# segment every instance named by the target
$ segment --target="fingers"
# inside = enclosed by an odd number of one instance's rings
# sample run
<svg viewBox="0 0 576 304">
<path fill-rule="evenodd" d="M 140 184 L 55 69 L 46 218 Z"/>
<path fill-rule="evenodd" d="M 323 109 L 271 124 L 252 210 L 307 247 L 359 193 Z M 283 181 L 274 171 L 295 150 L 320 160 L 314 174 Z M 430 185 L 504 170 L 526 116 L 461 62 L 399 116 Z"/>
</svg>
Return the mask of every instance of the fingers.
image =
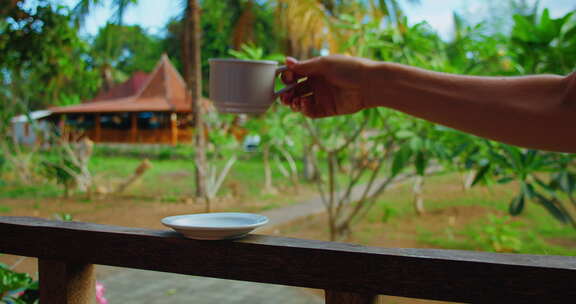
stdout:
<svg viewBox="0 0 576 304">
<path fill-rule="evenodd" d="M 310 118 L 320 118 L 330 116 L 325 110 L 323 106 L 321 106 L 315 95 L 309 95 L 305 96 L 296 98 L 294 103 L 291 105 L 291 109 L 296 112 L 300 112 L 304 115 Z"/>
<path fill-rule="evenodd" d="M 323 62 L 322 57 L 318 57 L 301 61 L 299 61 L 291 57 L 286 57 L 286 65 L 290 71 L 303 75 L 307 76 L 316 74 L 322 70 Z"/>
<path fill-rule="evenodd" d="M 300 74 L 296 73 L 290 70 L 288 70 L 281 73 L 281 79 L 284 84 L 290 84 L 298 82 L 298 80 L 305 78 L 307 76 Z"/>
<path fill-rule="evenodd" d="M 322 62 L 320 57 L 302 61 L 298 61 L 298 60 L 292 57 L 287 57 L 286 60 L 287 71 L 281 73 L 281 79 L 285 84 L 289 84 L 297 82 L 298 80 L 314 74 L 321 70 L 321 62 Z"/>
<path fill-rule="evenodd" d="M 326 112 L 324 108 L 321 104 L 321 100 L 317 100 L 317 96 L 315 96 L 311 86 L 310 86 L 308 82 L 300 84 L 292 90 L 283 94 L 281 97 L 281 100 L 283 104 L 290 107 L 292 111 L 297 112 L 301 112 L 302 114 L 311 118 L 316 118 L 323 117 L 327 116 Z"/>
<path fill-rule="evenodd" d="M 284 105 L 290 106 L 294 102 L 293 99 L 308 95 L 313 94 L 314 89 L 309 80 L 308 80 L 297 83 L 290 84 L 283 88 L 277 93 L 281 100 Z"/>
</svg>

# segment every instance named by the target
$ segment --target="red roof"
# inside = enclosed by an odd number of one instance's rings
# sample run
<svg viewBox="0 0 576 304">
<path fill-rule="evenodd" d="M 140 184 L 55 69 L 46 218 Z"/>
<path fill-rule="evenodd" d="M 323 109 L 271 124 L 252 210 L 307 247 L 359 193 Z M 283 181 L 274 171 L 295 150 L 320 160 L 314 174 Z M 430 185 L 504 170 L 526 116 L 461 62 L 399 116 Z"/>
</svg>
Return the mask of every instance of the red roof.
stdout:
<svg viewBox="0 0 576 304">
<path fill-rule="evenodd" d="M 149 75 L 140 71 L 138 71 L 133 74 L 131 78 L 123 83 L 115 86 L 108 91 L 103 91 L 99 92 L 97 96 L 93 99 L 86 102 L 95 102 L 99 101 L 119 98 L 132 96 L 139 92 L 146 83 L 149 78 Z"/>
<path fill-rule="evenodd" d="M 55 113 L 79 113 L 112 112 L 161 112 L 165 111 L 176 112 L 191 112 L 191 99 L 183 79 L 171 63 L 169 59 L 166 55 L 162 55 L 162 57 L 152 73 L 150 75 L 140 72 L 135 73 L 129 80 L 117 86 L 106 92 L 102 92 L 94 99 L 81 104 L 69 106 L 53 108 L 49 109 Z M 206 107 L 211 103 L 206 99 L 202 98 L 202 104 Z"/>
</svg>

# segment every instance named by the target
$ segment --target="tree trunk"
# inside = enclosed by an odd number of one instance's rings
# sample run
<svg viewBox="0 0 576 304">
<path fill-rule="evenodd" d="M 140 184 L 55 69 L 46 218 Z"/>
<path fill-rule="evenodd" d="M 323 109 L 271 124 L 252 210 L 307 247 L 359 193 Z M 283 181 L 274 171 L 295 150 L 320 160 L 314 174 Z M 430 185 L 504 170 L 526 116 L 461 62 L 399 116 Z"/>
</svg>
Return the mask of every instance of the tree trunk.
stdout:
<svg viewBox="0 0 576 304">
<path fill-rule="evenodd" d="M 265 184 L 264 188 L 266 193 L 276 193 L 276 190 L 273 185 L 272 179 L 272 175 L 270 163 L 270 145 L 271 144 L 267 143 L 263 145 L 263 162 L 264 166 Z"/>
<path fill-rule="evenodd" d="M 423 194 L 424 176 L 417 175 L 415 178 L 413 188 L 413 194 L 414 196 L 413 201 L 414 207 L 416 214 L 420 216 L 424 214 L 425 213 L 424 202 Z"/>
<path fill-rule="evenodd" d="M 183 61 L 186 81 L 191 94 L 192 104 L 192 109 L 195 116 L 195 169 L 196 197 L 209 201 L 206 185 L 206 139 L 204 135 L 204 129 L 203 108 L 201 104 L 201 48 L 200 50 L 201 38 L 200 7 L 197 0 L 188 0 L 187 5 L 184 23 L 183 52 Z"/>
<path fill-rule="evenodd" d="M 289 171 L 289 178 L 290 178 L 296 192 L 299 192 L 298 170 L 296 163 L 294 159 L 290 153 L 286 150 L 282 148 L 279 148 L 280 153 L 282 153 L 282 154 L 288 163 Z"/>
<path fill-rule="evenodd" d="M 476 171 L 474 170 L 470 170 L 465 174 L 463 186 L 465 191 L 470 190 L 472 186 L 472 184 L 474 180 L 476 175 Z"/>
<path fill-rule="evenodd" d="M 311 158 L 315 157 L 315 153 L 316 153 L 314 145 L 309 145 L 304 153 L 303 158 L 303 176 L 305 181 L 313 181 L 317 179 L 318 177 L 318 172 L 316 172 L 316 169 L 314 165 L 314 160 Z"/>
</svg>

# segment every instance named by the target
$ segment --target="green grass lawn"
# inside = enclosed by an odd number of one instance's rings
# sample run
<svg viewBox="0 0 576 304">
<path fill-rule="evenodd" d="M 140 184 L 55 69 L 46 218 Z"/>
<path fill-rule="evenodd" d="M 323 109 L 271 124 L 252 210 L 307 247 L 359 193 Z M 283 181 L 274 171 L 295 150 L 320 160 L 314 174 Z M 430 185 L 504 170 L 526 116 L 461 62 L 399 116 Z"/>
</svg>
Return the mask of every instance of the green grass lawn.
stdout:
<svg viewBox="0 0 576 304">
<path fill-rule="evenodd" d="M 508 205 L 516 190 L 516 185 L 477 186 L 466 191 L 461 188 L 458 174 L 443 174 L 426 179 L 425 193 L 427 214 L 419 217 L 414 213 L 412 206 L 411 184 L 402 185 L 397 189 L 384 194 L 366 220 L 366 224 L 360 224 L 354 234 L 357 239 L 367 243 L 374 242 L 385 229 L 403 231 L 407 221 L 414 226 L 416 241 L 420 244 L 438 248 L 522 253 L 533 254 L 576 255 L 576 228 L 557 222 L 542 206 L 529 202 L 521 216 L 512 217 L 507 214 Z M 401 239 L 404 235 L 400 232 L 395 236 Z"/>
<path fill-rule="evenodd" d="M 151 160 L 152 167 L 144 176 L 141 182 L 129 189 L 128 193 L 143 196 L 164 196 L 168 202 L 171 198 L 193 195 L 195 182 L 194 173 L 194 159 L 187 160 L 179 159 L 168 159 L 166 160 Z M 261 158 L 256 155 L 249 157 L 244 155 L 232 167 L 218 194 L 225 195 L 233 190 L 244 196 L 258 199 L 270 195 L 262 192 L 264 182 L 264 168 Z M 111 184 L 131 175 L 140 163 L 142 159 L 123 157 L 95 157 L 91 160 L 90 167 L 97 180 Z M 272 174 L 274 186 L 281 188 L 289 186 L 290 182 L 277 170 L 273 168 Z M 212 162 L 218 173 L 222 170 L 227 160 L 223 159 Z"/>
<path fill-rule="evenodd" d="M 273 185 L 277 191 L 273 192 L 264 191 L 264 168 L 260 153 L 248 153 L 240 152 L 236 161 L 217 194 L 218 198 L 227 197 L 238 201 L 247 212 L 259 212 L 302 201 L 315 194 L 312 185 L 302 182 L 297 193 L 290 180 L 283 176 L 276 166 L 272 161 L 272 171 Z M 115 195 L 114 199 L 121 201 L 125 198 L 144 202 L 181 203 L 194 197 L 195 190 L 194 159 L 179 158 L 175 159 L 165 158 L 150 159 L 152 166 L 141 179 L 132 185 L 121 195 Z M 107 155 L 98 153 L 90 159 L 89 167 L 94 179 L 96 192 L 110 191 L 133 174 L 144 158 L 140 157 Z M 2 199 L 18 200 L 60 199 L 64 193 L 63 188 L 53 182 L 45 180 L 38 172 L 36 181 L 32 184 L 26 185 L 19 182 L 15 173 L 8 168 L 0 177 L 0 213 L 7 213 L 11 208 L 7 204 L 2 205 Z M 219 173 L 226 163 L 227 159 L 212 160 L 211 165 Z M 77 202 L 86 201 L 84 194 L 77 194 L 72 196 Z"/>
</svg>

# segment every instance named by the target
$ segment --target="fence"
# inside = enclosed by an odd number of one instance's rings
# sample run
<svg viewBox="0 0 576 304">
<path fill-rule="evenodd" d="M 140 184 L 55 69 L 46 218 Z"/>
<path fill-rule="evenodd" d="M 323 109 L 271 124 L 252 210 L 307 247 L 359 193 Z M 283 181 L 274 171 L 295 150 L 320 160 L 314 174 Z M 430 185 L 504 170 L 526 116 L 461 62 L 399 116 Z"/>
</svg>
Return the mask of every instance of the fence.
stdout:
<svg viewBox="0 0 576 304">
<path fill-rule="evenodd" d="M 326 304 L 351 304 L 374 303 L 377 295 L 385 295 L 473 303 L 570 303 L 576 296 L 576 257 L 503 254 L 447 250 L 415 249 L 393 249 L 261 235 L 252 235 L 236 241 L 197 241 L 184 238 L 172 231 L 131 228 L 76 222 L 64 222 L 26 217 L 0 217 L 0 252 L 39 258 L 39 274 L 41 303 L 90 303 L 94 297 L 93 265 L 98 264 L 218 278 L 322 289 L 326 290 Z"/>
</svg>

